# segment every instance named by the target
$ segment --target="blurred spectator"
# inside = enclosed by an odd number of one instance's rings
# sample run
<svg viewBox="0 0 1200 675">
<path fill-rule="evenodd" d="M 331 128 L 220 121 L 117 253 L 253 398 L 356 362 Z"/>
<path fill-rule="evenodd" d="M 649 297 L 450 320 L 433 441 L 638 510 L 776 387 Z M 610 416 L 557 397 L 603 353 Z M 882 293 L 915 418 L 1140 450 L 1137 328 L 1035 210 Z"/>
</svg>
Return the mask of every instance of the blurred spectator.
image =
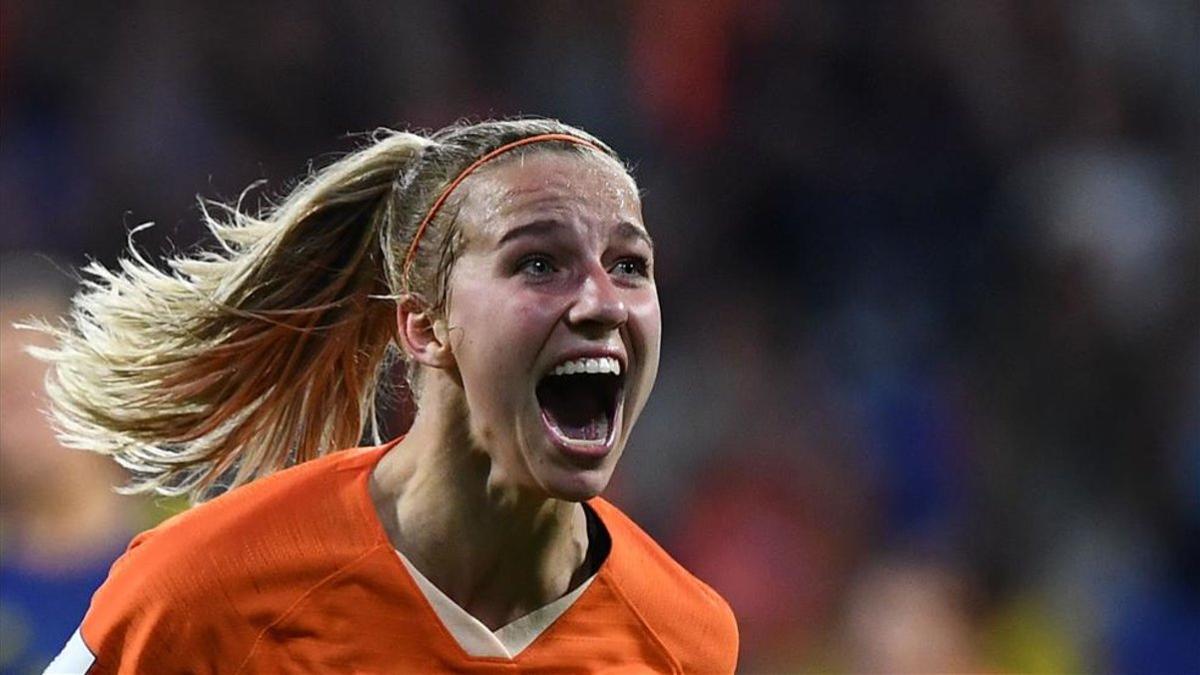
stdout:
<svg viewBox="0 0 1200 675">
<path fill-rule="evenodd" d="M 14 328 L 13 323 L 37 318 L 52 322 L 64 313 L 70 286 L 62 273 L 49 268 L 49 261 L 30 254 L 0 258 L 0 545 L 0 671 L 8 673 L 41 672 L 78 626 L 94 590 L 107 574 L 109 566 L 143 522 L 135 509 L 137 502 L 113 493 L 113 486 L 122 482 L 120 470 L 107 458 L 61 448 L 44 414 L 43 382 L 47 367 L 24 351 L 26 347 L 47 344 L 46 336 Z"/>
<path fill-rule="evenodd" d="M 965 583 L 953 570 L 935 563 L 886 559 L 869 566 L 848 590 L 843 640 L 838 650 L 848 661 L 845 665 L 848 673 L 969 673 L 982 671 L 975 627 L 970 612 L 971 603 Z"/>
</svg>

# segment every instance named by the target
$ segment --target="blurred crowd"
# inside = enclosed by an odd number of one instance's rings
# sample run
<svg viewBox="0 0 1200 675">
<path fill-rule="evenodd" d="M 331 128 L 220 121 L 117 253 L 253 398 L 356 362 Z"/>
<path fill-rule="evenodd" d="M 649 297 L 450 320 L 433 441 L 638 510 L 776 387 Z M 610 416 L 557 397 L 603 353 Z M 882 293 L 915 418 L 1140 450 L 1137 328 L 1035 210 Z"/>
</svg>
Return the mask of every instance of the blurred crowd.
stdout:
<svg viewBox="0 0 1200 675">
<path fill-rule="evenodd" d="M 266 182 L 246 203 L 284 193 L 304 171 L 358 145 L 356 133 L 382 126 L 434 129 L 454 121 L 524 114 L 552 115 L 597 133 L 632 161 L 645 195 L 646 223 L 655 237 L 665 330 L 660 380 L 609 493 L 672 552 L 731 602 L 741 626 L 743 672 L 1200 672 L 1200 174 L 1200 8 L 1186 0 L 811 0 L 414 2 L 84 3 L 7 0 L 0 7 L 0 395 L 0 672 L 27 672 L 45 664 L 78 624 L 90 593 L 130 536 L 172 510 L 157 501 L 113 495 L 121 474 L 102 459 L 60 449 L 40 417 L 43 369 L 20 350 L 36 336 L 10 328 L 20 318 L 62 315 L 79 265 L 90 258 L 113 264 L 136 224 L 153 221 L 133 242 L 152 256 L 204 243 L 195 195 L 231 200 L 257 179 Z"/>
</svg>

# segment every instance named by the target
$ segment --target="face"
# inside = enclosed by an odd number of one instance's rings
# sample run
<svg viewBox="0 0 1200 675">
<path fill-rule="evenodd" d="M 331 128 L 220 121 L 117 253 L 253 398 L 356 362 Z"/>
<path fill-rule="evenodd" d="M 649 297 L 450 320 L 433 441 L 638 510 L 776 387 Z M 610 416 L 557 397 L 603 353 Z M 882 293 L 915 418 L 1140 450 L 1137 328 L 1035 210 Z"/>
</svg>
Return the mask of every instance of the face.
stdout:
<svg viewBox="0 0 1200 675">
<path fill-rule="evenodd" d="M 653 247 L 642 221 L 640 202 L 633 180 L 616 162 L 605 158 L 544 151 L 499 162 L 466 180 L 458 218 L 465 241 L 450 277 L 445 322 L 472 439 L 491 459 L 491 485 L 529 490 L 560 499 L 581 500 L 597 495 L 606 486 L 656 378 L 662 323 L 653 272 Z"/>
</svg>

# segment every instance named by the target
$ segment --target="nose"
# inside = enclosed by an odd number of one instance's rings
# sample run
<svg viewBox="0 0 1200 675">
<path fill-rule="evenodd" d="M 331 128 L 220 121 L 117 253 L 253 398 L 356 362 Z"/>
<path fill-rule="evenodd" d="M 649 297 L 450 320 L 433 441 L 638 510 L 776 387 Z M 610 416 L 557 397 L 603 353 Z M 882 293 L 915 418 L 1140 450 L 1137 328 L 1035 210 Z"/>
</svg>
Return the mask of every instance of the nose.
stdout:
<svg viewBox="0 0 1200 675">
<path fill-rule="evenodd" d="M 628 318 L 628 310 L 620 290 L 614 283 L 606 270 L 597 265 L 595 269 L 591 269 L 580 285 L 577 297 L 568 312 L 567 318 L 571 325 L 599 333 L 605 333 L 624 324 Z"/>
</svg>

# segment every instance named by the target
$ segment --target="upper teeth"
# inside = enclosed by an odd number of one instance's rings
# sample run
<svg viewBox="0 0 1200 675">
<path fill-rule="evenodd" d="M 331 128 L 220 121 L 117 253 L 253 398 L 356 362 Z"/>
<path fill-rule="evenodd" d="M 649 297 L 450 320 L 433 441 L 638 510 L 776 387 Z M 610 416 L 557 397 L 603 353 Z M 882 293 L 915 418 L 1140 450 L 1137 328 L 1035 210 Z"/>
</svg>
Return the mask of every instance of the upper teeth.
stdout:
<svg viewBox="0 0 1200 675">
<path fill-rule="evenodd" d="M 550 375 L 566 375 L 582 373 L 610 373 L 619 375 L 621 371 L 620 363 L 616 358 L 610 357 L 589 358 L 585 357 L 562 363 L 551 371 Z"/>
</svg>

